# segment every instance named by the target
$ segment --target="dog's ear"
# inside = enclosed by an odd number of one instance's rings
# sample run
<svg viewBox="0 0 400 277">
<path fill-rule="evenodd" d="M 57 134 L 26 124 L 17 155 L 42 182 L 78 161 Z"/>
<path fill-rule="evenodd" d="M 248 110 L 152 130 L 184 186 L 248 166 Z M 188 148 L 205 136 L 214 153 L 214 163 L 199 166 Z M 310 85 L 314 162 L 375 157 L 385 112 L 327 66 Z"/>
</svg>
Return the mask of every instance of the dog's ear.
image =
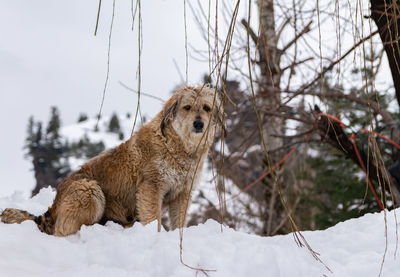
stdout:
<svg viewBox="0 0 400 277">
<path fill-rule="evenodd" d="M 179 99 L 175 99 L 175 101 L 172 99 L 170 99 L 165 105 L 163 111 L 163 117 L 160 126 L 163 136 L 165 136 L 165 132 L 164 134 L 165 129 L 167 126 L 173 119 L 176 115 L 179 102 Z"/>
</svg>

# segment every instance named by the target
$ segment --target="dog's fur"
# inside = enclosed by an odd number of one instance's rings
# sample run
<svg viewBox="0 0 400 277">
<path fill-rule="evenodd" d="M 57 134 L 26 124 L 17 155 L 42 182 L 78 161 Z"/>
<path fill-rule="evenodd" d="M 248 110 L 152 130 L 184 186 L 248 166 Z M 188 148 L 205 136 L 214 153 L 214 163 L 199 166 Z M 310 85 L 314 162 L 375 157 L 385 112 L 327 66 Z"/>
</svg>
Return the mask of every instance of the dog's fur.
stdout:
<svg viewBox="0 0 400 277">
<path fill-rule="evenodd" d="M 88 225 L 99 223 L 104 223 L 111 220 L 125 226 L 132 226 L 135 220 L 145 224 L 158 219 L 158 230 L 160 230 L 162 209 L 168 207 L 171 229 L 185 226 L 187 208 L 189 204 L 191 191 L 198 180 L 203 164 L 215 135 L 217 124 L 221 124 L 220 102 L 211 88 L 205 87 L 185 87 L 179 90 L 166 102 L 162 111 L 150 122 L 140 128 L 138 132 L 127 141 L 115 148 L 105 152 L 85 163 L 80 169 L 69 176 L 58 186 L 55 200 L 47 212 L 40 216 L 35 216 L 25 211 L 14 209 L 5 209 L 1 216 L 1 221 L 7 223 L 20 223 L 25 220 L 34 220 L 42 232 L 58 236 L 66 236 L 77 232 L 83 224 Z M 205 125 L 201 130 L 197 130 L 194 122 L 200 120 Z"/>
</svg>

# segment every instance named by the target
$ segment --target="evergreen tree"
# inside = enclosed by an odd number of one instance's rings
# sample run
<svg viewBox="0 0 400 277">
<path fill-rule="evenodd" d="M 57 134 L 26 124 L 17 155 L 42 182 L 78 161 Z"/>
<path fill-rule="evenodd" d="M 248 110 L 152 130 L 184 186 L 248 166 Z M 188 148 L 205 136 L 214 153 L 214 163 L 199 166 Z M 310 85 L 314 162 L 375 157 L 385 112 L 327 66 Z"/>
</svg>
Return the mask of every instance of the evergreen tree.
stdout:
<svg viewBox="0 0 400 277">
<path fill-rule="evenodd" d="M 118 117 L 114 112 L 109 123 L 108 130 L 110 132 L 117 133 L 117 135 L 120 131 L 120 126 Z"/>
<path fill-rule="evenodd" d="M 51 107 L 50 118 L 44 132 L 41 122 L 36 122 L 32 116 L 28 120 L 26 141 L 25 142 L 25 147 L 27 150 L 26 157 L 32 160 L 34 172 L 35 172 L 36 186 L 32 192 L 32 195 L 37 194 L 41 188 L 49 186 L 56 187 L 70 172 L 69 158 L 72 157 L 85 160 L 89 159 L 101 153 L 105 148 L 103 141 L 97 142 L 91 142 L 87 133 L 77 142 L 68 143 L 68 141 L 61 136 L 60 131 L 61 124 L 60 113 L 56 107 Z M 123 134 L 120 128 L 117 115 L 114 113 L 110 121 L 109 126 L 110 132 L 114 132 L 118 134 L 120 140 L 123 140 Z M 78 121 L 82 122 L 87 116 L 81 113 Z"/>
<path fill-rule="evenodd" d="M 104 151 L 105 147 L 104 143 L 101 141 L 96 143 L 96 142 L 92 143 L 86 133 L 83 138 L 82 138 L 76 143 L 72 143 L 70 147 L 70 151 L 69 156 L 73 156 L 77 158 L 83 158 L 88 159 L 93 157 L 99 154 L 103 151 Z"/>
<path fill-rule="evenodd" d="M 96 156 L 102 152 L 104 151 L 105 147 L 104 143 L 101 140 L 100 142 L 94 143 L 88 143 L 88 144 L 85 151 L 86 156 L 88 159 Z"/>
<path fill-rule="evenodd" d="M 34 136 L 33 140 L 34 144 L 32 144 L 36 147 L 38 147 L 43 143 L 42 140 L 43 136 L 42 129 L 42 124 L 41 122 L 37 122 L 37 129 L 35 134 L 34 132 Z"/>
<path fill-rule="evenodd" d="M 87 114 L 83 113 L 80 113 L 79 117 L 77 122 L 80 123 L 78 122 L 83 122 L 87 120 L 88 118 Z"/>
<path fill-rule="evenodd" d="M 63 144 L 59 133 L 60 125 L 60 120 L 59 113 L 56 107 L 51 107 L 51 114 L 49 122 L 47 126 L 45 135 L 43 138 L 42 123 L 40 122 L 35 123 L 33 117 L 30 117 L 27 130 L 26 147 L 28 150 L 27 156 L 32 158 L 32 161 L 35 173 L 36 185 L 32 192 L 32 196 L 38 193 L 41 188 L 49 186 L 56 187 L 62 179 L 68 175 L 70 171 L 69 165 L 66 159 L 67 151 L 67 147 Z"/>
<path fill-rule="evenodd" d="M 60 124 L 60 120 L 59 113 L 57 108 L 53 106 L 52 108 L 51 106 L 51 116 L 48 124 L 46 130 L 46 136 L 49 141 L 54 142 L 58 141 L 60 137 L 59 132 Z"/>
<path fill-rule="evenodd" d="M 301 222 L 303 226 L 313 226 L 317 229 L 324 229 L 332 226 L 342 221 L 361 216 L 367 213 L 377 211 L 379 208 L 370 190 L 366 185 L 366 180 L 364 175 L 360 173 L 360 169 L 354 162 L 343 158 L 341 154 L 337 151 L 325 145 L 321 145 L 318 149 L 319 155 L 315 157 L 310 157 L 307 161 L 313 170 L 313 176 L 302 176 L 311 181 L 316 185 L 302 192 L 302 202 L 300 203 L 301 209 L 314 210 L 314 216 L 312 219 L 309 214 L 300 213 Z"/>
<path fill-rule="evenodd" d="M 29 119 L 27 128 L 27 132 L 26 143 L 24 147 L 29 149 L 29 152 L 32 147 L 33 147 L 35 139 L 34 128 L 35 123 L 34 120 L 33 116 L 30 116 Z"/>
</svg>

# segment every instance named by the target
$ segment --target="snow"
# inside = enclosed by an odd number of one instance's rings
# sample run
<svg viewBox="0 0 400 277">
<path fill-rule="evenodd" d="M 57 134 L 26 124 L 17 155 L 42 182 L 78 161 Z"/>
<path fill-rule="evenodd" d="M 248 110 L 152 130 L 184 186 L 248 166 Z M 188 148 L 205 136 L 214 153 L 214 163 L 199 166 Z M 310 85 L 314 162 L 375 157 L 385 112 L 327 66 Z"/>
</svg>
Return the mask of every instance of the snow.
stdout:
<svg viewBox="0 0 400 277">
<path fill-rule="evenodd" d="M 124 139 L 122 141 L 118 139 L 118 134 L 107 131 L 108 126 L 111 116 L 102 116 L 98 124 L 98 131 L 94 131 L 97 123 L 97 118 L 92 118 L 85 121 L 74 124 L 69 125 L 62 127 L 60 132 L 62 137 L 66 138 L 69 142 L 76 142 L 83 138 L 86 134 L 91 142 L 98 142 L 103 141 L 106 149 L 114 147 L 126 140 L 130 137 L 133 126 L 134 120 L 133 118 L 119 117 L 119 122 L 121 131 L 124 135 Z M 140 120 L 138 117 L 138 121 L 134 129 L 137 130 L 140 124 Z"/>
<path fill-rule="evenodd" d="M 324 231 L 302 232 L 308 242 L 333 273 L 329 272 L 324 266 L 313 258 L 306 248 L 301 248 L 296 245 L 291 234 L 282 236 L 268 237 L 260 237 L 231 229 L 211 220 L 203 224 L 185 229 L 183 235 L 183 261 L 190 266 L 204 269 L 215 270 L 206 273 L 210 276 L 323 276 L 378 276 L 385 247 L 385 237 L 384 212 L 346 221 Z M 205 276 L 200 272 L 196 272 L 180 263 L 179 230 L 168 232 L 164 230 L 157 234 L 155 222 L 145 226 L 138 224 L 125 229 L 114 223 L 108 223 L 104 226 L 99 225 L 85 226 L 76 234 L 63 238 L 50 236 L 40 232 L 31 220 L 20 224 L 0 224 L 0 276 L 185 276 Z M 15 193 L 9 197 L 0 199 L 0 209 L 12 207 L 25 209 L 35 214 L 43 213 L 51 203 L 55 195 L 54 191 L 50 188 L 41 190 L 38 195 L 31 199 L 25 197 L 20 193 Z M 393 257 L 396 247 L 396 230 L 394 212 L 386 212 L 388 245 L 382 276 L 400 276 L 400 262 Z"/>
<path fill-rule="evenodd" d="M 87 136 L 92 143 L 103 142 L 106 150 L 113 148 L 127 140 L 131 135 L 135 118 L 131 118 L 120 116 L 118 116 L 120 126 L 120 130 L 124 136 L 123 140 L 119 140 L 119 134 L 108 131 L 108 125 L 112 116 L 103 115 L 98 123 L 98 130 L 94 131 L 97 123 L 97 118 L 91 118 L 85 121 L 63 126 L 60 131 L 62 138 L 70 143 L 77 142 Z M 68 157 L 68 162 L 72 170 L 77 170 L 82 165 L 89 159 L 83 158 L 77 158 L 73 156 Z M 135 127 L 135 132 L 140 127 L 141 121 L 139 117 Z"/>
</svg>

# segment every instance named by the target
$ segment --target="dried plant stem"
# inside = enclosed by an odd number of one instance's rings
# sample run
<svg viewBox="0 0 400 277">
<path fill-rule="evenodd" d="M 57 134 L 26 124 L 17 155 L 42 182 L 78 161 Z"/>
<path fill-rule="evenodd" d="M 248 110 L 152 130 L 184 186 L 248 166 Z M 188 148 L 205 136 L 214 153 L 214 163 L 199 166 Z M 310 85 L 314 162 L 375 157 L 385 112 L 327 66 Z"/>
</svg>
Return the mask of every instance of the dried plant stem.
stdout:
<svg viewBox="0 0 400 277">
<path fill-rule="evenodd" d="M 98 128 L 99 121 L 101 117 L 101 114 L 104 103 L 107 87 L 109 78 L 110 68 L 110 60 L 111 46 L 111 42 L 113 26 L 114 21 L 115 9 L 115 0 L 113 0 L 112 18 L 111 21 L 109 34 L 108 38 L 108 42 L 107 61 L 107 66 L 105 82 L 103 90 L 102 98 L 100 107 L 97 120 L 95 129 L 97 130 Z"/>
</svg>

